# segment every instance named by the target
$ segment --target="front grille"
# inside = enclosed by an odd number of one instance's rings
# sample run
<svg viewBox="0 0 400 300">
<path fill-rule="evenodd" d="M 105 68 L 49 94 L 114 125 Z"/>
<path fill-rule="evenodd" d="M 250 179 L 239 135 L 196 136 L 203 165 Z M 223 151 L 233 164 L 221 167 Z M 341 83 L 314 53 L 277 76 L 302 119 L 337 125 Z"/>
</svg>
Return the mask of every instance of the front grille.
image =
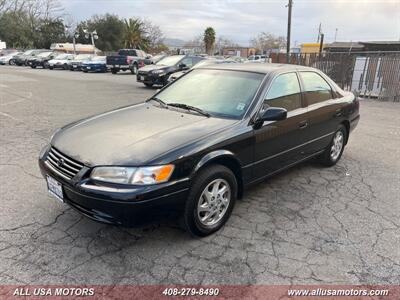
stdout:
<svg viewBox="0 0 400 300">
<path fill-rule="evenodd" d="M 46 160 L 46 164 L 54 171 L 61 176 L 67 179 L 72 179 L 84 166 L 83 164 L 66 156 L 52 146 L 48 154 Z"/>
</svg>

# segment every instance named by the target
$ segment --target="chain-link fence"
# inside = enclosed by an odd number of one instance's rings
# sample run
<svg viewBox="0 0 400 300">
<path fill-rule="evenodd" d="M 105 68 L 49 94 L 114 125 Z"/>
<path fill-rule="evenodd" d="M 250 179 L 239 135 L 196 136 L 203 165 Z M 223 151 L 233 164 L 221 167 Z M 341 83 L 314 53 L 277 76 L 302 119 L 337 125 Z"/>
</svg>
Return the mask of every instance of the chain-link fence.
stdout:
<svg viewBox="0 0 400 300">
<path fill-rule="evenodd" d="M 342 52 L 340 53 L 294 53 L 289 56 L 289 63 L 296 64 L 318 68 L 330 77 L 343 89 L 352 91 L 363 97 L 370 97 L 385 101 L 389 101 L 400 102 L 400 52 L 363 52 L 353 53 Z M 285 53 L 271 54 L 271 61 L 274 63 L 287 63 L 287 58 Z"/>
</svg>

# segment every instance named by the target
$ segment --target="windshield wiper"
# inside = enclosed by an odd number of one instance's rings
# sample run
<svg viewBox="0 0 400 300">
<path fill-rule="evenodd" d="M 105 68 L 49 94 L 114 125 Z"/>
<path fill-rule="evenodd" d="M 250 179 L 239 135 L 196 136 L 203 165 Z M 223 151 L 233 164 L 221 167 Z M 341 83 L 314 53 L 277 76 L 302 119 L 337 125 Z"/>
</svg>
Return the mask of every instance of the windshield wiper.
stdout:
<svg viewBox="0 0 400 300">
<path fill-rule="evenodd" d="M 199 108 L 189 105 L 181 103 L 169 103 L 166 105 L 170 106 L 195 111 L 198 113 L 207 117 L 210 117 L 211 115 L 203 110 Z"/>
<path fill-rule="evenodd" d="M 156 97 L 153 97 L 145 101 L 148 102 L 151 100 L 155 101 L 162 105 L 163 107 L 167 107 L 168 105 L 162 100 Z"/>
</svg>

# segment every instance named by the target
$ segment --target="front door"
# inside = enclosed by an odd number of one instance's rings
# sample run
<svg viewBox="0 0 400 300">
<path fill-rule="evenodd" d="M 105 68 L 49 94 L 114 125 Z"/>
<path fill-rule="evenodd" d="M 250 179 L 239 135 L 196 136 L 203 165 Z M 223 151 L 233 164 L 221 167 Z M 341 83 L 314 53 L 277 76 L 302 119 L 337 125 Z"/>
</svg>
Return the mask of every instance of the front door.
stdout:
<svg viewBox="0 0 400 300">
<path fill-rule="evenodd" d="M 255 180 L 272 173 L 301 159 L 305 156 L 303 150 L 303 145 L 307 142 L 306 133 L 308 129 L 307 109 L 303 104 L 298 75 L 294 72 L 278 75 L 273 81 L 270 88 L 264 98 L 264 102 L 263 111 L 269 107 L 279 107 L 284 108 L 288 111 L 286 120 L 264 122 L 261 128 L 255 130 L 255 160 L 253 165 L 253 169 Z"/>
</svg>

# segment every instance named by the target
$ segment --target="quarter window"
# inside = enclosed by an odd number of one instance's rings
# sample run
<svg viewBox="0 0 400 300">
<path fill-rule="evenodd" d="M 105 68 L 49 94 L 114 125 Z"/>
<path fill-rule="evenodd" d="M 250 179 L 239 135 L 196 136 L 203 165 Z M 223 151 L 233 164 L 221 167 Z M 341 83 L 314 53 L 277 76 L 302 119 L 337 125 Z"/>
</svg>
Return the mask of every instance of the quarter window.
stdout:
<svg viewBox="0 0 400 300">
<path fill-rule="evenodd" d="M 284 108 L 288 111 L 294 110 L 301 107 L 301 92 L 299 82 L 296 73 L 288 73 L 279 76 L 274 80 L 266 97 L 264 101 L 264 107 L 277 107 Z"/>
<path fill-rule="evenodd" d="M 300 72 L 301 76 L 304 86 L 304 93 L 306 101 L 310 105 L 332 99 L 332 93 L 331 88 L 329 85 L 321 76 L 314 72 Z"/>
</svg>

